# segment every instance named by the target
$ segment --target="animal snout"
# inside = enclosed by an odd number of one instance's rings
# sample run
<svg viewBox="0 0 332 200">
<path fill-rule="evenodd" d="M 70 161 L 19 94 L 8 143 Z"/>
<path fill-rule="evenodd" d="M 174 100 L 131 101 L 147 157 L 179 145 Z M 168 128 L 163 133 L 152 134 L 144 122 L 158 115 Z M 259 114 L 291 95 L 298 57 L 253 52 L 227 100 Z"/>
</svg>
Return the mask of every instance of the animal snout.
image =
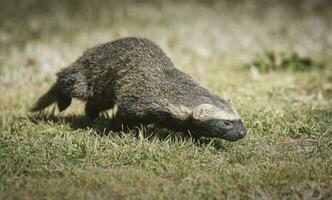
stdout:
<svg viewBox="0 0 332 200">
<path fill-rule="evenodd" d="M 243 130 L 239 131 L 238 134 L 240 138 L 244 138 L 246 136 L 247 132 L 244 128 Z"/>
<path fill-rule="evenodd" d="M 241 120 L 237 120 L 239 121 L 234 122 L 236 132 L 239 139 L 243 138 L 245 137 L 247 133 L 246 129 Z"/>
</svg>

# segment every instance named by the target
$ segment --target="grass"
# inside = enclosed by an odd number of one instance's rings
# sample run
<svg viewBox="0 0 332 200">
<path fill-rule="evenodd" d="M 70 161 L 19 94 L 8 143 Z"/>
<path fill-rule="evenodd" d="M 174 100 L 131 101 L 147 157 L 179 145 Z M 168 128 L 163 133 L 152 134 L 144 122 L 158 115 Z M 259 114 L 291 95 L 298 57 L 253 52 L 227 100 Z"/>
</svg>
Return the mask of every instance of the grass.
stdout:
<svg viewBox="0 0 332 200">
<path fill-rule="evenodd" d="M 205 199 L 332 199 L 332 82 L 331 23 L 328 5 L 318 4 L 312 5 L 304 0 L 301 9 L 285 1 L 273 6 L 263 1 L 258 1 L 254 4 L 223 3 L 211 1 L 204 3 L 183 1 L 179 3 L 173 2 L 164 3 L 159 1 L 153 3 L 146 1 L 134 4 L 129 1 L 119 5 L 113 1 L 102 8 L 85 1 L 60 1 L 56 6 L 52 2 L 32 0 L 28 2 L 17 1 L 15 6 L 9 1 L 4 3 L 5 8 L 0 17 L 0 44 L 7 48 L 0 49 L 0 199 Z M 75 101 L 68 111 L 60 114 L 50 108 L 49 112 L 43 115 L 33 115 L 27 111 L 36 100 L 54 81 L 54 73 L 76 59 L 85 49 L 98 43 L 130 35 L 141 35 L 151 38 L 161 46 L 179 68 L 190 74 L 214 92 L 222 96 L 231 98 L 248 129 L 248 134 L 245 139 L 235 142 L 203 138 L 198 141 L 151 127 L 141 127 L 140 134 L 107 132 L 108 120 L 107 113 L 91 124 L 83 116 L 83 102 Z M 296 67 L 263 70 L 245 66 L 257 61 L 255 55 L 264 55 L 268 52 L 282 52 L 324 63 L 324 68 L 313 65 L 305 70 L 300 70 Z M 26 22 L 20 21 L 20 16 L 25 16 Z M 192 17 L 199 12 L 200 18 Z M 283 18 L 281 24 L 276 16 Z M 268 9 L 270 14 L 265 14 L 264 9 Z M 28 7 L 32 12 L 24 11 Z"/>
</svg>

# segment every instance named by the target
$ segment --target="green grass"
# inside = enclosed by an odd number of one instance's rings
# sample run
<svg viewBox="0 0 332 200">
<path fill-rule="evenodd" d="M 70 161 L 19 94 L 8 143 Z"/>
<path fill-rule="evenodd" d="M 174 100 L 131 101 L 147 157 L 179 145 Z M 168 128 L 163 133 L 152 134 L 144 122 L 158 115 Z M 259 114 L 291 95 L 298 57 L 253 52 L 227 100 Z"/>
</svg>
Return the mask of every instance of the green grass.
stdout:
<svg viewBox="0 0 332 200">
<path fill-rule="evenodd" d="M 41 4 L 38 0 L 23 1 L 14 6 L 9 2 L 4 3 L 6 9 L 0 16 L 0 44 L 7 48 L 0 49 L 0 199 L 198 199 L 332 199 L 332 60 L 331 43 L 326 42 L 331 34 L 331 22 L 328 6 L 316 5 L 321 11 L 294 12 L 298 9 L 286 1 L 272 8 L 267 3 L 259 4 L 225 4 L 211 1 L 207 3 L 191 2 L 152 3 L 148 1 L 132 4 L 126 2 L 113 9 L 114 2 L 101 7 L 83 0 L 79 5 L 60 0 L 57 6 L 50 2 Z M 85 49 L 98 43 L 129 35 L 142 35 L 153 39 L 164 49 L 178 67 L 190 74 L 218 95 L 231 98 L 248 129 L 248 136 L 242 140 L 235 142 L 204 138 L 198 141 L 173 133 L 151 127 L 142 127 L 138 136 L 133 133 L 113 133 L 107 131 L 109 112 L 91 124 L 83 117 L 84 103 L 77 101 L 64 113 L 60 114 L 50 108 L 46 114 L 33 115 L 27 111 L 41 94 L 45 92 L 55 80 L 54 73 L 75 60 Z M 298 70 L 299 59 L 292 60 L 290 69 L 266 70 L 245 66 L 255 61 L 255 55 L 265 55 L 266 49 L 270 52 L 283 52 L 323 63 L 324 68 L 313 65 L 305 70 Z M 261 8 L 270 10 L 273 15 L 265 15 Z M 18 20 L 22 15 L 26 15 L 27 23 Z M 317 29 L 316 24 L 324 25 L 325 30 Z M 285 19 L 280 24 L 275 15 Z M 201 14 L 197 19 L 195 12 Z M 32 12 L 24 11 L 28 7 Z"/>
</svg>

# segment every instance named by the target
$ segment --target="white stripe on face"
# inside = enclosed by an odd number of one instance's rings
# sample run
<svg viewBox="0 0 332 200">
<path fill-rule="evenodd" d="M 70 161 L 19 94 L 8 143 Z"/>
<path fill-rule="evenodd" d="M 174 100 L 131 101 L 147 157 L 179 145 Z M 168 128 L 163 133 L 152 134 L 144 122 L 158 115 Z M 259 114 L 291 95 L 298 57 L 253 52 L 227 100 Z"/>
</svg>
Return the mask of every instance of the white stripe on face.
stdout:
<svg viewBox="0 0 332 200">
<path fill-rule="evenodd" d="M 212 119 L 230 120 L 239 120 L 240 118 L 240 117 L 236 111 L 233 113 L 228 113 L 224 111 L 220 110 L 219 111 L 212 115 L 211 116 Z"/>
<path fill-rule="evenodd" d="M 194 108 L 192 115 L 194 119 L 201 120 L 217 119 L 224 120 L 239 120 L 240 118 L 240 117 L 237 113 L 233 107 L 232 106 L 229 112 L 226 111 L 209 104 L 202 104 Z"/>
</svg>

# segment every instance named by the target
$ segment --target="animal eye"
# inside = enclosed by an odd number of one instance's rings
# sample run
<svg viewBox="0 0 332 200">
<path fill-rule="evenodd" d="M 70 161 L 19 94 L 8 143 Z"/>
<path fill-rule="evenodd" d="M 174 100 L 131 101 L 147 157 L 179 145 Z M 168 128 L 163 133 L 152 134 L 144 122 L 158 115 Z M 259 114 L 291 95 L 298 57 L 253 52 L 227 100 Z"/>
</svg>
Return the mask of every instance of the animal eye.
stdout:
<svg viewBox="0 0 332 200">
<path fill-rule="evenodd" d="M 224 127 L 228 128 L 232 126 L 231 122 L 227 121 L 223 121 L 222 124 Z"/>
</svg>

